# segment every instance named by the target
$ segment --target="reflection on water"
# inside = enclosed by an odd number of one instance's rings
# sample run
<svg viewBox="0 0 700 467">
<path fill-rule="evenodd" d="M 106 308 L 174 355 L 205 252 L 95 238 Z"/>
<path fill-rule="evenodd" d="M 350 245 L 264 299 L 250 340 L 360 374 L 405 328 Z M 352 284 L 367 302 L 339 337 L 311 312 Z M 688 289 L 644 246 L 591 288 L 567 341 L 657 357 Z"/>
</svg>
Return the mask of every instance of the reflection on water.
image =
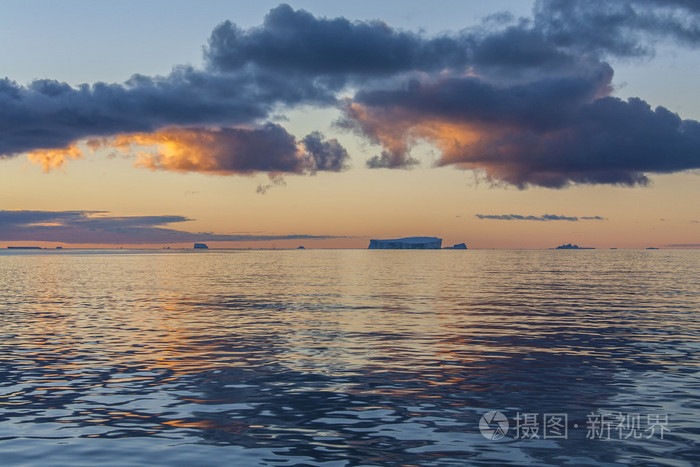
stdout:
<svg viewBox="0 0 700 467">
<path fill-rule="evenodd" d="M 700 251 L 305 251 L 236 251 L 120 253 L 70 252 L 0 253 L 0 453 L 9 465 L 147 465 L 388 465 L 607 464 L 654 463 L 685 466 L 700 462 L 700 381 L 698 369 L 700 350 Z M 668 433 L 637 439 L 586 439 L 589 415 L 607 413 L 668 415 Z M 566 439 L 517 439 L 513 425 L 517 413 L 568 415 Z M 494 409 L 509 417 L 512 429 L 500 440 L 486 439 L 478 429 L 481 416 Z"/>
</svg>

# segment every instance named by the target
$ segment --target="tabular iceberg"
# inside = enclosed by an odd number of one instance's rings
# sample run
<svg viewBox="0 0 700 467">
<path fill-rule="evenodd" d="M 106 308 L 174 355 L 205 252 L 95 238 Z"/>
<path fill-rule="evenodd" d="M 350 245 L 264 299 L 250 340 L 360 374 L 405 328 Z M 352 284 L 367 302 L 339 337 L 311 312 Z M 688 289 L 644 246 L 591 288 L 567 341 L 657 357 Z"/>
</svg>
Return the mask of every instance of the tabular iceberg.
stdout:
<svg viewBox="0 0 700 467">
<path fill-rule="evenodd" d="M 371 239 L 368 249 L 440 249 L 442 244 L 442 239 L 435 237 L 406 237 L 408 238 L 392 239 Z"/>
</svg>

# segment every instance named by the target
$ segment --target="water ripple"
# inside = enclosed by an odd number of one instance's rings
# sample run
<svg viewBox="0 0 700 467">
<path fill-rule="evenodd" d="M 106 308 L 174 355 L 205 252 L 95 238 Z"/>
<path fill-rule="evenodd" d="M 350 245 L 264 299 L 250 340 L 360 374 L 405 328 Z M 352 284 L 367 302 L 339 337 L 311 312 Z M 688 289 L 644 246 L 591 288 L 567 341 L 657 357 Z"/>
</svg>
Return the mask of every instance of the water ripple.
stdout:
<svg viewBox="0 0 700 467">
<path fill-rule="evenodd" d="M 700 380 L 700 251 L 615 251 L 538 251 L 396 252 L 384 251 L 272 251 L 184 253 L 63 253 L 0 254 L 0 449 L 8 465 L 186 465 L 559 465 L 698 464 Z M 613 427 L 611 439 L 587 439 L 591 415 L 638 414 L 644 422 L 667 415 L 669 431 L 660 436 L 624 437 Z M 523 439 L 515 433 L 515 417 L 522 414 L 568 414 L 567 437 Z M 502 411 L 510 421 L 509 434 L 497 441 L 481 434 L 479 419 L 490 410 Z"/>
</svg>

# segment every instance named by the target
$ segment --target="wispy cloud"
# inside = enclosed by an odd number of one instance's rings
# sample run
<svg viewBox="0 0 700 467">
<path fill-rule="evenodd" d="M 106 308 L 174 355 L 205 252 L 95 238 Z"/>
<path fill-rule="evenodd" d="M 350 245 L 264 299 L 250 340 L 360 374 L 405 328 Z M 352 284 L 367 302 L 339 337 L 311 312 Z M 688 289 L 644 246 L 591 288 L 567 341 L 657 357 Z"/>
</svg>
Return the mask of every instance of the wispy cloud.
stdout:
<svg viewBox="0 0 700 467">
<path fill-rule="evenodd" d="M 296 234 L 286 235 L 218 234 L 207 232 L 191 232 L 164 227 L 166 225 L 186 222 L 194 220 L 182 216 L 172 215 L 150 216 L 111 216 L 106 211 L 38 211 L 18 210 L 16 211 L 0 211 L 0 240 L 9 241 L 31 241 L 58 242 L 70 244 L 144 244 L 185 243 L 203 241 L 249 242 L 256 241 L 342 238 L 337 236 Z"/>
<path fill-rule="evenodd" d="M 507 221 L 516 220 L 539 221 L 568 221 L 573 222 L 581 220 L 605 220 L 605 218 L 598 216 L 587 216 L 581 217 L 545 214 L 540 216 L 528 215 L 525 216 L 516 214 L 493 214 L 489 215 L 481 214 L 475 214 L 480 219 L 503 220 L 509 220 Z"/>
</svg>

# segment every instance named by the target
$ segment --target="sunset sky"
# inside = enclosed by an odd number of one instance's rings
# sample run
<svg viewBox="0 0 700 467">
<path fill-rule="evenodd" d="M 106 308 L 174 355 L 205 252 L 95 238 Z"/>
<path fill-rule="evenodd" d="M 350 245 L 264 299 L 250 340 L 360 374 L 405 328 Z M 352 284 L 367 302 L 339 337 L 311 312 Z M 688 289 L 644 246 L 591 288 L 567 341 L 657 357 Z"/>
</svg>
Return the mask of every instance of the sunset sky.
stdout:
<svg viewBox="0 0 700 467">
<path fill-rule="evenodd" d="M 351 2 L 123 1 L 6 1 L 0 22 L 0 184 L 0 245 L 179 247 L 202 241 L 211 247 L 256 248 L 323 247 L 366 248 L 369 238 L 440 236 L 446 245 L 465 241 L 470 248 L 550 248 L 566 242 L 599 248 L 700 247 L 700 3 L 680 0 L 570 1 L 359 1 Z"/>
</svg>

